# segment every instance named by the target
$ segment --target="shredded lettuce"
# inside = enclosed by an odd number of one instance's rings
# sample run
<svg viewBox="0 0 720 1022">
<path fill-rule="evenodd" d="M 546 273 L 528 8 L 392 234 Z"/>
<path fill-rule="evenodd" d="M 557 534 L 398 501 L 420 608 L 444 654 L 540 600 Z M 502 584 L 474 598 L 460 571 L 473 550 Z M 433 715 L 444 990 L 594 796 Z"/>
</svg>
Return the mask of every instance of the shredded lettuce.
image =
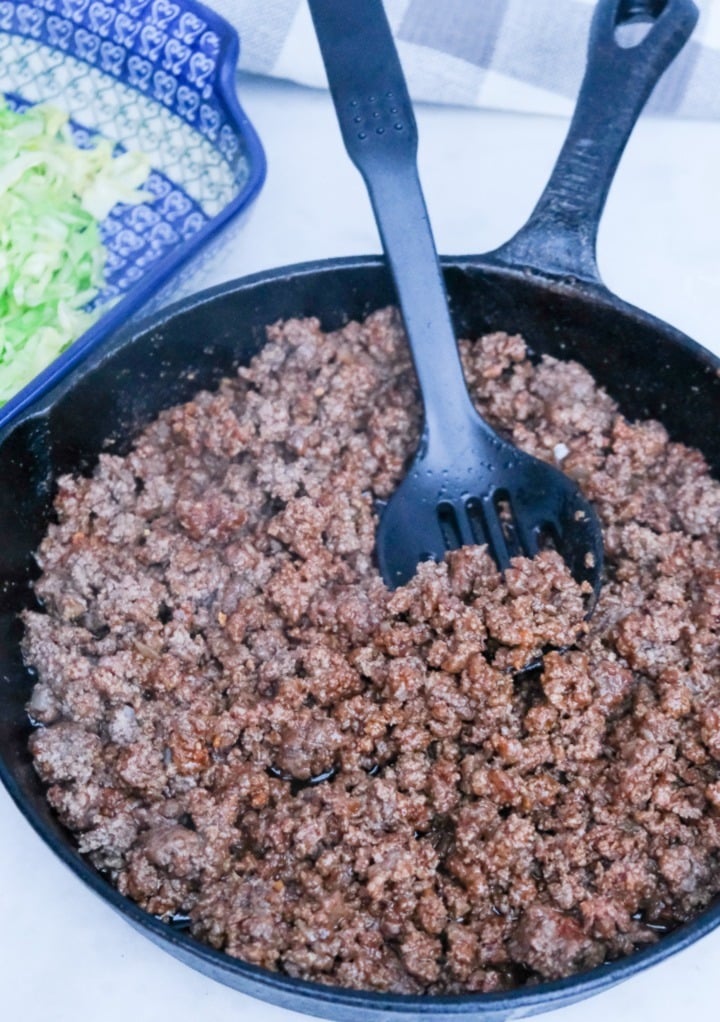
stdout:
<svg viewBox="0 0 720 1022">
<path fill-rule="evenodd" d="M 149 171 L 148 159 L 141 154 L 129 152 L 114 156 L 111 144 L 103 139 L 90 149 L 81 149 L 73 142 L 66 113 L 50 106 L 35 106 L 22 113 L 11 111 L 0 95 L 0 405 L 4 404 L 89 327 L 101 312 L 85 309 L 102 289 L 105 257 L 98 224 L 118 202 L 136 203 L 149 197 L 139 190 Z"/>
</svg>

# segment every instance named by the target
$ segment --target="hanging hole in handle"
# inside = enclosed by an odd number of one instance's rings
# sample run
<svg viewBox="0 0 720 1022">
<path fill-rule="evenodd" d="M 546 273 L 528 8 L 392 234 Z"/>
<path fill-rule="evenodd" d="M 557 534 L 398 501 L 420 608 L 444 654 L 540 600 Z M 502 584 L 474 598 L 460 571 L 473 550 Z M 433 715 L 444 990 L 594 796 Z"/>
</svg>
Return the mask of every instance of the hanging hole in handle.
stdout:
<svg viewBox="0 0 720 1022">
<path fill-rule="evenodd" d="M 618 8 L 615 26 L 614 37 L 617 44 L 624 49 L 629 49 L 640 45 L 650 32 L 654 24 L 666 8 L 668 0 L 621 0 Z"/>
</svg>

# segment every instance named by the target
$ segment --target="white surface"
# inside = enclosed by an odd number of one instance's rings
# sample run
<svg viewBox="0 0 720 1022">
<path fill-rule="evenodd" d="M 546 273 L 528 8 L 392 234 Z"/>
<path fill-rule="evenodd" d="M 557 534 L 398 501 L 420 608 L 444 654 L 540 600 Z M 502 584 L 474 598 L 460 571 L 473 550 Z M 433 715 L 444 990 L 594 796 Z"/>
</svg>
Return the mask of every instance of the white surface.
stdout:
<svg viewBox="0 0 720 1022">
<path fill-rule="evenodd" d="M 0 1019 L 28 1022 L 127 1022 L 202 1022 L 281 1022 L 298 1016 L 243 996 L 197 974 L 152 945 L 80 884 L 47 850 L 0 789 Z M 720 124 L 644 120 L 637 128 L 622 163 L 603 222 L 599 247 L 600 265 L 607 283 L 620 295 L 666 319 L 720 353 L 716 314 L 720 308 Z M 242 83 L 241 98 L 267 149 L 269 168 L 266 186 L 212 282 L 310 258 L 380 251 L 361 179 L 344 154 L 328 96 L 291 86 L 250 80 Z M 421 136 L 421 173 L 440 251 L 448 253 L 483 252 L 505 240 L 525 219 L 542 188 L 566 130 L 566 121 L 420 106 L 417 115 Z M 720 930 L 675 958 L 593 999 L 542 1017 L 549 1022 L 638 1022 L 642 1019 L 705 1022 L 717 1019 Z"/>
</svg>

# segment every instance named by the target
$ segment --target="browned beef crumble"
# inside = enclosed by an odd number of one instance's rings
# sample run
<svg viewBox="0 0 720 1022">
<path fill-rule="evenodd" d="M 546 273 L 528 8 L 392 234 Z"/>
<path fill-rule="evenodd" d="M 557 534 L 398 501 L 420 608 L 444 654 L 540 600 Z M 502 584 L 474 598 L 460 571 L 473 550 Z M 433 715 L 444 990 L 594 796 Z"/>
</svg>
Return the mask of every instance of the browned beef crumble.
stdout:
<svg viewBox="0 0 720 1022">
<path fill-rule="evenodd" d="M 423 564 L 411 584 L 390 594 L 373 568 L 374 500 L 391 494 L 417 438 L 419 413 L 405 344 L 394 312 L 387 310 L 326 336 L 313 319 L 276 325 L 254 363 L 218 389 L 161 414 L 126 457 L 103 455 L 93 477 L 60 479 L 57 517 L 39 551 L 41 612 L 26 613 L 26 658 L 40 673 L 28 710 L 39 723 L 31 748 L 51 803 L 95 865 L 150 913 L 189 915 L 194 936 L 249 962 L 325 983 L 413 993 L 488 991 L 568 974 L 627 953 L 700 910 L 720 887 L 720 490 L 698 452 L 671 441 L 657 422 L 628 423 L 580 365 L 545 358 L 534 367 L 520 338 L 497 333 L 462 347 L 468 379 L 481 410 L 517 443 L 578 479 L 603 521 L 608 573 L 596 613 L 585 627 L 581 593 L 555 553 L 516 562 L 502 578 L 482 548 L 464 548 L 439 565 Z M 545 649 L 541 669 L 521 671 Z"/>
</svg>

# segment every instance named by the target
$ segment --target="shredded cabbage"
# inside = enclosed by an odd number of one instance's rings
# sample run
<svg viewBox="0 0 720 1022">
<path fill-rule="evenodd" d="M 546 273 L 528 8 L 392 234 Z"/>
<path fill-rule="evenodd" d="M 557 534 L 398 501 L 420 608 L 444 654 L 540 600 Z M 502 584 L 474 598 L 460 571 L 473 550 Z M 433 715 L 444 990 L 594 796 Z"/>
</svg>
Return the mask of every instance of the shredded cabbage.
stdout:
<svg viewBox="0 0 720 1022">
<path fill-rule="evenodd" d="M 105 252 L 100 239 L 99 223 L 117 203 L 143 202 L 148 196 L 139 190 L 150 168 L 143 154 L 127 152 L 114 157 L 111 144 L 103 139 L 91 149 L 80 149 L 73 143 L 66 113 L 50 106 L 35 106 L 22 113 L 11 111 L 0 95 L 0 406 L 6 402 L 88 328 L 101 313 L 84 308 L 96 297 L 103 284 Z"/>
</svg>

